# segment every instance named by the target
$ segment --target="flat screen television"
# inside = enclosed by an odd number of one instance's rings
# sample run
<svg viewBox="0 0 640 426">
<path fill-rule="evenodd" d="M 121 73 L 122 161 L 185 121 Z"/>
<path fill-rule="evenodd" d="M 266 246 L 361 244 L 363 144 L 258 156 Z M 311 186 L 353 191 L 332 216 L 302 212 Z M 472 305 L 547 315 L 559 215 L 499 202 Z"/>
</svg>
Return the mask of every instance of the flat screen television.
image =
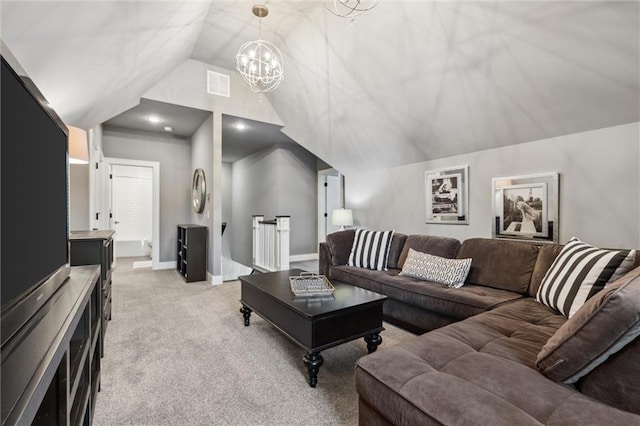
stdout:
<svg viewBox="0 0 640 426">
<path fill-rule="evenodd" d="M 67 146 L 68 130 L 29 79 L 18 75 L 14 69 L 20 69 L 13 59 L 2 56 L 0 83 L 1 87 L 0 127 L 0 300 L 1 343 L 2 347 L 46 302 L 64 282 L 69 273 L 68 222 L 68 150 Z"/>
</svg>

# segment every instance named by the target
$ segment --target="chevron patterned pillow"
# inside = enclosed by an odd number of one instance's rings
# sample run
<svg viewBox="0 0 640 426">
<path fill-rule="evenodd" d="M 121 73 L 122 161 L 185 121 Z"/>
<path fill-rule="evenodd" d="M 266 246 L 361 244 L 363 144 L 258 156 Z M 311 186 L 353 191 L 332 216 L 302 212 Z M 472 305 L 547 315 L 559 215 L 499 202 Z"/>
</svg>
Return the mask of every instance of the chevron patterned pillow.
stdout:
<svg viewBox="0 0 640 426">
<path fill-rule="evenodd" d="M 407 259 L 400 274 L 398 274 L 428 281 L 439 283 L 451 288 L 458 288 L 463 286 L 470 269 L 472 259 L 452 259 L 444 258 L 420 252 L 410 249 Z"/>
</svg>

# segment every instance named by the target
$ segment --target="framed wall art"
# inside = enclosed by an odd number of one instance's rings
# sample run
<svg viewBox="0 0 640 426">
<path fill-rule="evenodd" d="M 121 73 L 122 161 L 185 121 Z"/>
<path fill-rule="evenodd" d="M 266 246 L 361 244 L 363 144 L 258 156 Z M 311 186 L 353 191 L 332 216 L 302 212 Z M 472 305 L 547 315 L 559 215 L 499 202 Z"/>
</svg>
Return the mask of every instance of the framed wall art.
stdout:
<svg viewBox="0 0 640 426">
<path fill-rule="evenodd" d="M 558 215 L 559 195 L 558 191 L 559 175 L 556 171 L 549 173 L 492 178 L 494 222 L 493 227 L 493 237 L 557 243 L 559 240 Z"/>
<path fill-rule="evenodd" d="M 468 166 L 462 166 L 430 171 L 425 171 L 425 223 L 451 224 L 468 224 Z"/>
</svg>

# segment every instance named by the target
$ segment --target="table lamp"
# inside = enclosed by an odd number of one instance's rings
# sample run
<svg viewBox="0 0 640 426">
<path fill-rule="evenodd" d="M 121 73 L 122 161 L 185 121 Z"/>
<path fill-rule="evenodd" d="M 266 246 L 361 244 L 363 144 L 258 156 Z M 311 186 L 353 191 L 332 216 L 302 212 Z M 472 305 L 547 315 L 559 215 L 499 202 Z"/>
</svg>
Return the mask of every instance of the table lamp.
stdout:
<svg viewBox="0 0 640 426">
<path fill-rule="evenodd" d="M 332 213 L 332 225 L 336 226 L 340 226 L 340 230 L 344 230 L 346 226 L 353 226 L 353 214 L 351 209 L 346 209 L 342 208 L 340 209 L 334 209 Z"/>
</svg>

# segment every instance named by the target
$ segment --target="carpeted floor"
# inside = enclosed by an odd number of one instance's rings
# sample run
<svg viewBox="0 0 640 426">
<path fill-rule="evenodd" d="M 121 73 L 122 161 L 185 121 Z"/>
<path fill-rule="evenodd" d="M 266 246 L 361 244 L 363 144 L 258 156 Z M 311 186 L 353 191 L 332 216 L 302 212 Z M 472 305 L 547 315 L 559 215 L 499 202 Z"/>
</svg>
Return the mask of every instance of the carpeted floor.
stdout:
<svg viewBox="0 0 640 426">
<path fill-rule="evenodd" d="M 254 313 L 250 327 L 244 327 L 239 309 L 240 288 L 238 280 L 215 286 L 205 283 L 185 283 L 175 270 L 132 269 L 134 258 L 120 259 L 113 275 L 113 308 L 105 339 L 105 356 L 102 360 L 101 387 L 96 404 L 94 424 L 98 426 L 131 424 L 160 425 L 206 424 L 211 425 L 357 425 L 357 398 L 353 377 L 353 369 L 357 359 L 366 354 L 366 344 L 362 338 L 322 352 L 324 363 L 320 370 L 318 386 L 314 389 L 307 385 L 307 373 L 302 362 L 304 351 Z M 379 350 L 410 337 L 409 333 L 385 323 L 386 330 L 382 332 L 383 342 Z"/>
</svg>

